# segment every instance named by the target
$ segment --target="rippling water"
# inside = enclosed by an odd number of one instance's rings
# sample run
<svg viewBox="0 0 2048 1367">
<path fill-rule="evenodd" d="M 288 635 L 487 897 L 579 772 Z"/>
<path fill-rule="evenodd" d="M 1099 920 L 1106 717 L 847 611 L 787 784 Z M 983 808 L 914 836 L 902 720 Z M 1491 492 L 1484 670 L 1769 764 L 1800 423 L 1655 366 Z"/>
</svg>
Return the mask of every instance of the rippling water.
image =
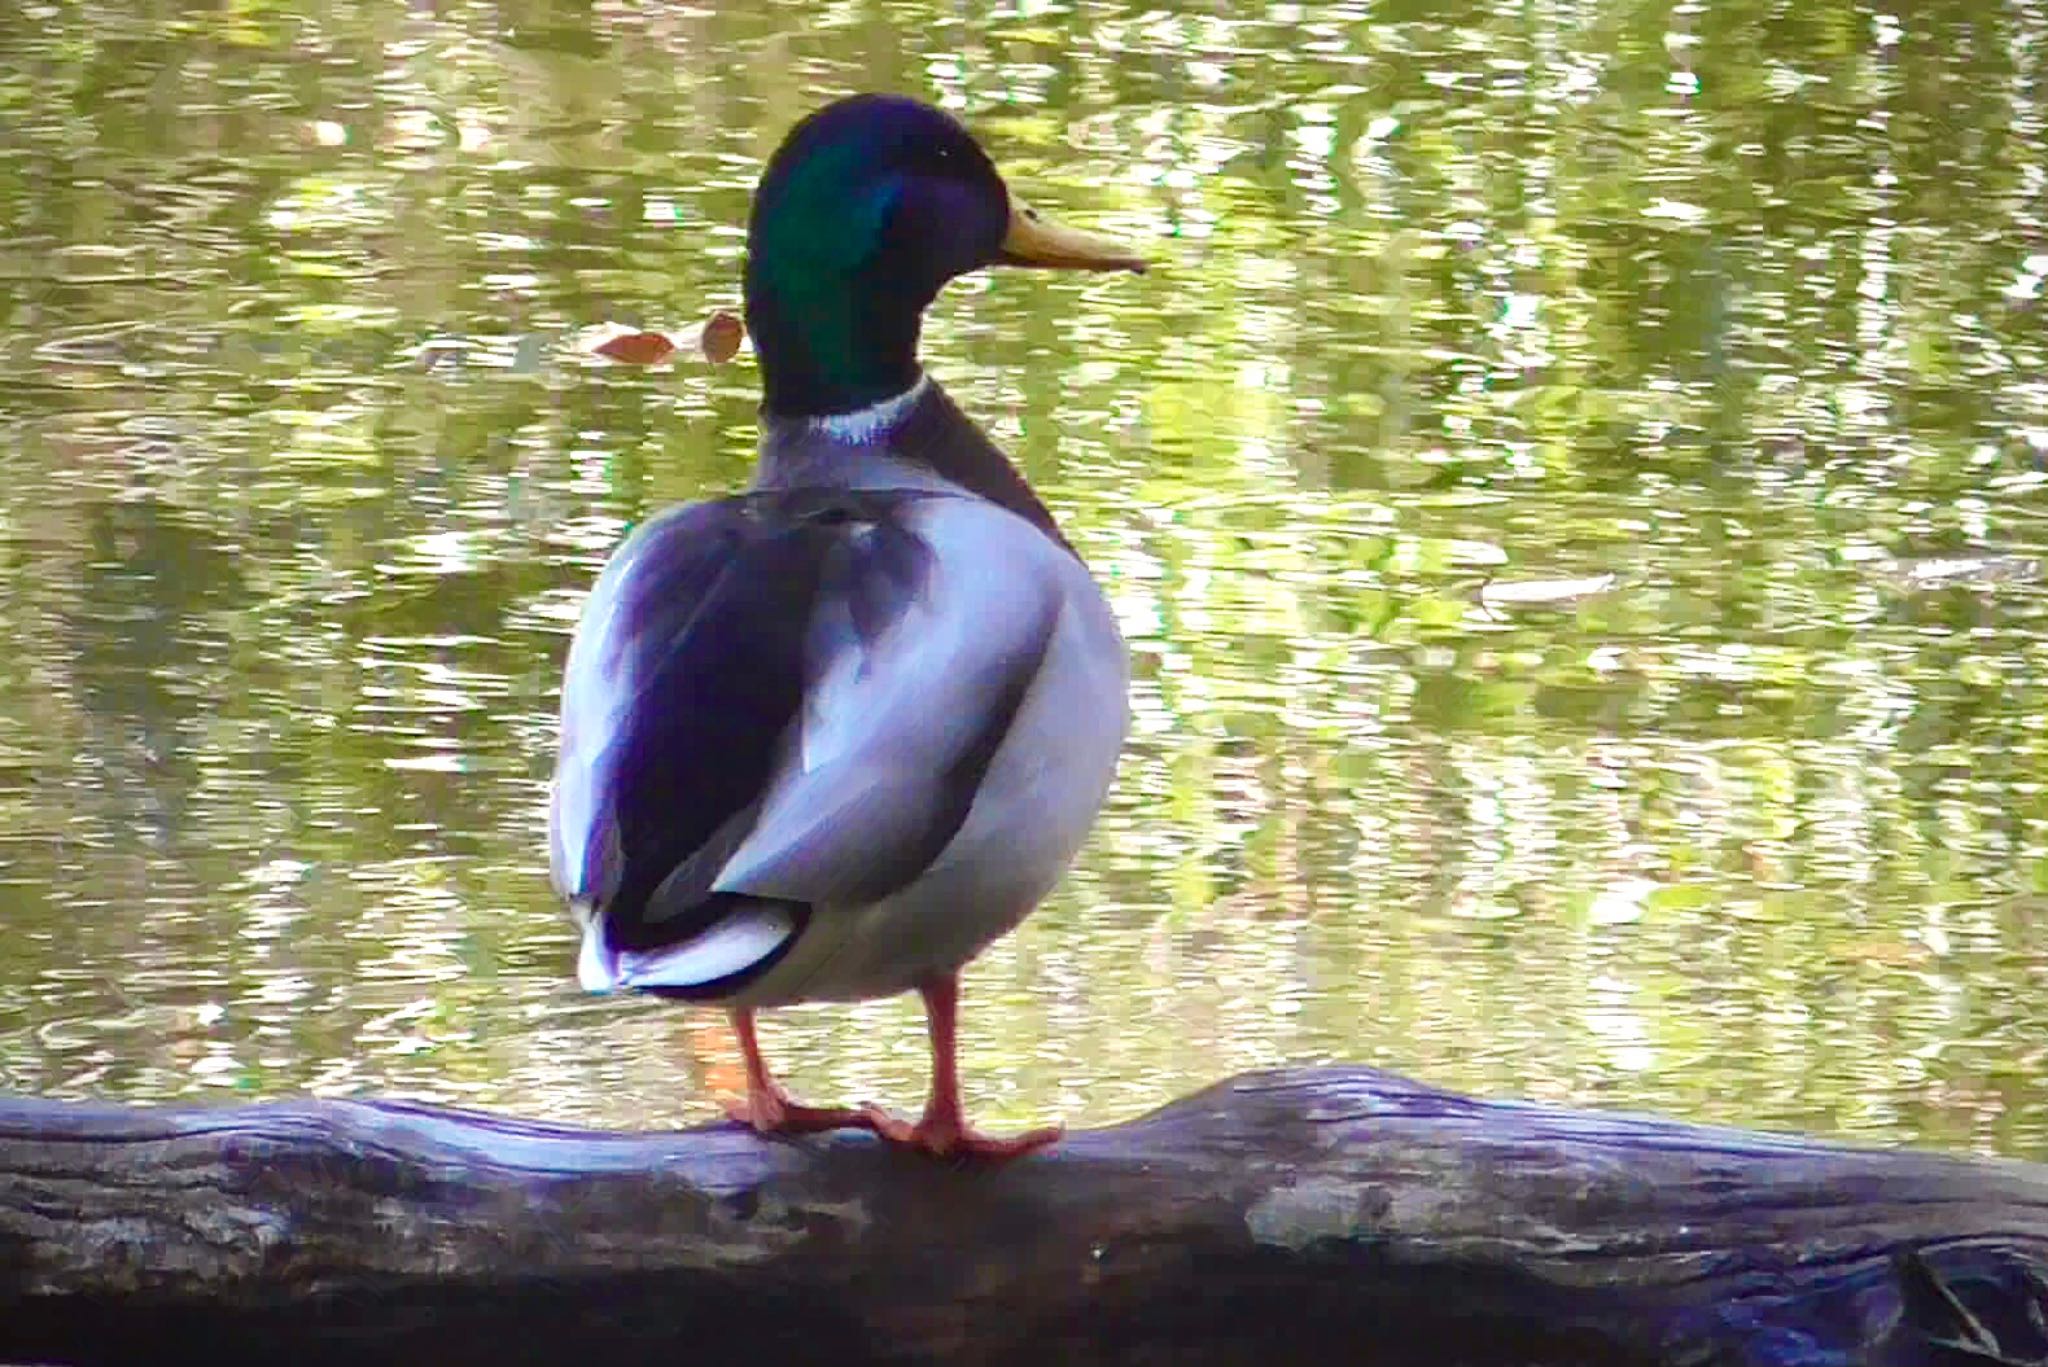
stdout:
<svg viewBox="0 0 2048 1367">
<path fill-rule="evenodd" d="M 969 118 L 1019 185 L 1081 224 L 1154 240 L 1162 267 L 1140 281 L 991 274 L 949 289 L 926 329 L 930 366 L 1023 462 L 1109 588 L 1137 657 L 1136 726 L 1113 803 L 1074 875 L 968 976 L 969 1101 L 989 1123 L 1114 1121 L 1240 1067 L 1361 1059 L 1464 1088 L 2048 1158 L 2048 331 L 2046 5 L 1950 0 L 1925 16 L 1841 2 L 1413 4 L 1022 3 L 984 18 L 913 2 L 712 7 L 312 0 L 199 8 L 109 0 L 0 10 L 0 794 L 0 1087 L 69 1096 L 406 1093 L 620 1126 L 701 1120 L 738 1082 L 736 1049 L 719 1015 L 575 993 L 570 932 L 546 886 L 542 826 L 559 666 L 581 593 L 623 529 L 658 506 L 743 482 L 754 438 L 752 363 L 642 370 L 586 363 L 564 340 L 597 321 L 674 326 L 735 303 L 747 192 L 782 129 L 827 94 L 885 86 L 933 97 Z M 915 1104 L 926 1077 L 920 1020 L 904 1001 L 779 1012 L 764 1033 L 798 1091 Z"/>
</svg>

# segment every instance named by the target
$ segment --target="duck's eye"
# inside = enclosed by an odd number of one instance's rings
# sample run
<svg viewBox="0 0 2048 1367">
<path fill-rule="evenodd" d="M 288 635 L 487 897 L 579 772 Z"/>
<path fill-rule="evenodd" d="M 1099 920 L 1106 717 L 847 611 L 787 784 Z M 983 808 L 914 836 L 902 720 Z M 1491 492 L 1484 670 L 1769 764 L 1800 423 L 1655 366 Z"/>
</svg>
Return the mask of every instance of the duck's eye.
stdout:
<svg viewBox="0 0 2048 1367">
<path fill-rule="evenodd" d="M 1024 216 L 1027 220 L 1035 222 L 1039 220 L 1040 216 L 1039 212 L 1035 209 L 1027 206 L 1024 210 Z"/>
</svg>

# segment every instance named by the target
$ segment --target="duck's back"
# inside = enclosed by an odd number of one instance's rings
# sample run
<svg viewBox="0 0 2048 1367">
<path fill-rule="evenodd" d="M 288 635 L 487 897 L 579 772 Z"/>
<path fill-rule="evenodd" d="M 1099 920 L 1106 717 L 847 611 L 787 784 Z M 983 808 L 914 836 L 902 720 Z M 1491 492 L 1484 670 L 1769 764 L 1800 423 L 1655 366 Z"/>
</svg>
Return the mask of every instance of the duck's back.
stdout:
<svg viewBox="0 0 2048 1367">
<path fill-rule="evenodd" d="M 935 475 L 879 442 L 799 483 L 789 462 L 766 466 L 772 488 L 672 511 L 644 526 L 617 552 L 594 591 L 572 648 L 563 702 L 564 738 L 552 812 L 556 883 L 593 916 L 582 973 L 588 986 L 624 985 L 742 1003 L 871 995 L 908 988 L 923 974 L 957 967 L 1042 898 L 1078 848 L 1107 790 L 1126 721 L 1124 649 L 1105 601 L 1079 560 L 1041 526 Z"/>
</svg>

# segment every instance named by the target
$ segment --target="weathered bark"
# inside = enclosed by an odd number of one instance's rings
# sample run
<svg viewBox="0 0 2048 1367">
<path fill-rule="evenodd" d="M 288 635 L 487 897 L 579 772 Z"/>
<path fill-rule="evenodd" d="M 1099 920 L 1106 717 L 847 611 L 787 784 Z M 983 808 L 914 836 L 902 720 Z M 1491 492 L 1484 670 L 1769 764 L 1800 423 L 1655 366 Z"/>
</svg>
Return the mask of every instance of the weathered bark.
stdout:
<svg viewBox="0 0 2048 1367">
<path fill-rule="evenodd" d="M 1331 1364 L 1568 1363 L 1947 1364 L 2048 1362 L 2048 1169 L 2021 1164 L 1839 1146 L 1634 1117 L 1466 1099 L 1365 1069 L 1250 1075 L 1001 1171 L 961 1171 L 881 1149 L 865 1137 L 766 1143 L 730 1126 L 662 1134 L 591 1133 L 400 1103 L 304 1102 L 208 1110 L 0 1100 L 0 1360 L 90 1363 L 673 1363 L 744 1354 L 748 1363 Z"/>
</svg>

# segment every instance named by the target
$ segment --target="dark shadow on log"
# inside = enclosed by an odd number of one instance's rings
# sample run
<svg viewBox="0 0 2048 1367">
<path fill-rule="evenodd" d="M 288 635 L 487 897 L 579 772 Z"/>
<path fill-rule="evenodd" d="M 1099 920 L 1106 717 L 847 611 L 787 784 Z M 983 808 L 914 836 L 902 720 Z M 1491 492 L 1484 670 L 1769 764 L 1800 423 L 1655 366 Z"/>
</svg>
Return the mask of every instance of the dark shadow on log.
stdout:
<svg viewBox="0 0 2048 1367">
<path fill-rule="evenodd" d="M 0 1100 L 0 1362 L 573 1364 L 781 1363 L 1168 1364 L 1755 1364 L 1759 1367 L 1957 1367 L 2048 1363 L 2048 1169 L 2023 1164 L 1841 1146 L 1636 1117 L 1470 1100 L 1366 1069 L 1324 1069 L 1247 1076 L 1001 1171 L 961 1171 L 883 1150 L 863 1136 L 771 1144 L 730 1126 L 663 1135 L 593 1133 L 400 1103 L 302 1102 L 207 1110 Z"/>
</svg>

